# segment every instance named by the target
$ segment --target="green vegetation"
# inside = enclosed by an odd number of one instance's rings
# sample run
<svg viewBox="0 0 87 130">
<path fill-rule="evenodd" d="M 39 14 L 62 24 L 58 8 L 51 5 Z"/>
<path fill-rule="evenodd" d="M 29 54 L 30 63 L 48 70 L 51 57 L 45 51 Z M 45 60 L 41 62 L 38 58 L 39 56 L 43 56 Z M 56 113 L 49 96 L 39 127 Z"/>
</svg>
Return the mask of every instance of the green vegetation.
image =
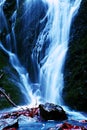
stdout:
<svg viewBox="0 0 87 130">
<path fill-rule="evenodd" d="M 18 88 L 17 83 L 16 85 L 14 80 L 14 82 L 12 81 L 10 76 L 8 75 L 10 74 L 5 73 L 5 70 L 3 74 L 3 75 L 0 80 L 0 87 L 5 90 L 6 93 L 14 103 L 18 105 L 22 103 L 23 105 L 24 101 L 24 98 L 22 94 L 20 89 Z M 12 106 L 2 94 L 0 96 L 0 109 L 3 109 L 8 107 L 12 107 Z"/>
<path fill-rule="evenodd" d="M 14 69 L 12 69 L 9 63 L 9 60 L 7 56 L 0 50 L 0 87 L 5 90 L 6 94 L 8 94 L 8 95 L 13 101 L 14 102 L 17 104 L 20 104 L 25 102 L 24 99 L 23 94 L 22 96 L 21 89 L 20 91 L 18 87 L 16 83 L 15 85 L 15 83 L 16 80 L 17 79 L 18 81 L 18 79 L 17 75 Z M 11 105 L 1 93 L 0 94 L 0 109 L 3 109 L 8 107 L 12 107 Z M 13 76 L 13 82 L 11 79 L 12 75 Z M 14 77 L 15 74 L 15 76 L 17 78 L 15 80 Z"/>
</svg>

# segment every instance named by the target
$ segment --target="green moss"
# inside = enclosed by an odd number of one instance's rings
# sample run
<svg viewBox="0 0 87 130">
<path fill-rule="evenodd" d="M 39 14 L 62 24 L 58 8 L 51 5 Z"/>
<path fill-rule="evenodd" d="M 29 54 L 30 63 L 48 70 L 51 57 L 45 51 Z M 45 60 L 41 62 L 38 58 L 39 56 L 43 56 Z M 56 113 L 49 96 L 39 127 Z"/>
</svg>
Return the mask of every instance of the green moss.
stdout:
<svg viewBox="0 0 87 130">
<path fill-rule="evenodd" d="M 17 79 L 17 83 L 19 78 L 17 72 L 13 69 L 9 63 L 9 60 L 7 56 L 1 51 L 0 52 L 0 77 L 1 75 L 0 80 L 0 87 L 4 89 L 6 93 L 7 94 L 8 94 L 13 101 L 13 102 L 17 104 L 17 105 L 22 104 L 26 101 L 25 100 L 22 93 L 21 92 L 21 91 L 17 85 L 16 83 L 15 85 L 15 83 Z M 1 95 L 0 100 L 0 110 L 3 109 L 10 107 L 12 107 L 11 103 L 10 105 L 9 103 L 6 99 L 6 98 Z M 14 82 L 12 80 L 13 78 Z"/>
<path fill-rule="evenodd" d="M 3 76 L 0 80 L 0 87 L 4 89 L 7 95 L 9 95 L 10 98 L 15 104 L 20 105 L 18 104 L 23 104 L 24 102 L 24 98 L 22 94 L 20 89 L 19 89 L 17 85 L 10 80 L 10 76 L 7 74 L 5 72 Z M 2 97 L 0 101 L 0 109 L 3 109 L 8 107 L 12 107 L 11 103 L 10 105 L 9 103 L 6 99 L 6 98 L 2 96 Z"/>
<path fill-rule="evenodd" d="M 0 79 L 0 87 L 4 89 L 6 93 L 7 94 L 8 94 L 15 104 L 16 103 L 18 105 L 23 103 L 25 102 L 24 100 L 23 93 L 22 95 L 21 91 L 17 85 L 16 83 L 15 85 L 16 78 L 18 81 L 18 76 L 16 72 L 11 66 L 9 63 L 9 59 L 6 54 L 4 54 L 0 49 L 0 75 L 2 75 Z M 12 107 L 11 103 L 10 105 L 9 103 L 6 99 L 6 98 L 1 95 L 0 100 L 0 109 L 3 109 L 8 107 Z M 12 78 L 12 74 L 13 76 L 13 77 L 14 83 L 11 78 Z M 15 80 L 14 78 L 15 75 Z"/>
</svg>

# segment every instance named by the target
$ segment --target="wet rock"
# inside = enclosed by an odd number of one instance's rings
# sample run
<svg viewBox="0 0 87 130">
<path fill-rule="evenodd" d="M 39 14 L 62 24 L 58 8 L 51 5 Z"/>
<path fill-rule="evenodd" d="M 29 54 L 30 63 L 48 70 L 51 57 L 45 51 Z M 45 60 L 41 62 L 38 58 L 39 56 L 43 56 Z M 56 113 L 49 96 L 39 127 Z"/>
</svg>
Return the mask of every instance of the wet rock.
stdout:
<svg viewBox="0 0 87 130">
<path fill-rule="evenodd" d="M 6 119 L 0 119 L 0 130 L 10 130 L 10 128 L 13 130 L 13 129 L 16 130 L 18 127 L 18 123 L 17 119 L 13 119 L 10 118 Z"/>
<path fill-rule="evenodd" d="M 39 105 L 40 111 L 40 115 L 43 120 L 66 120 L 67 118 L 67 116 L 65 112 L 61 106 L 55 105 L 51 103 L 46 103 L 45 105 L 41 104 Z"/>
</svg>

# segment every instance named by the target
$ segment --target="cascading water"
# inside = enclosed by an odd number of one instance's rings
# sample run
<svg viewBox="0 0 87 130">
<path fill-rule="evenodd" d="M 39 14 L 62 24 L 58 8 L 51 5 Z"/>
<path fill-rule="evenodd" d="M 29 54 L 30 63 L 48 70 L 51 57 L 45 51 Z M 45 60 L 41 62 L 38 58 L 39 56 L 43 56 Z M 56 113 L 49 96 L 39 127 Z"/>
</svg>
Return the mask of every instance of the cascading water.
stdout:
<svg viewBox="0 0 87 130">
<path fill-rule="evenodd" d="M 47 4 L 48 8 L 47 12 L 45 16 L 40 22 L 43 22 L 46 18 L 47 20 L 47 22 L 43 30 L 38 37 L 36 45 L 37 46 L 39 47 L 35 48 L 34 47 L 34 51 L 38 53 L 36 54 L 39 58 L 39 53 L 43 53 L 43 47 L 47 39 L 48 40 L 49 38 L 49 44 L 45 51 L 44 57 L 40 62 L 41 65 L 40 70 L 40 84 L 42 88 L 43 86 L 42 92 L 43 90 L 43 97 L 45 101 L 47 101 L 60 104 L 61 105 L 63 104 L 62 97 L 62 90 L 64 85 L 63 80 L 63 65 L 65 60 L 65 56 L 68 48 L 69 35 L 70 27 L 72 20 L 74 16 L 78 10 L 81 2 L 81 0 L 77 0 L 73 1 L 69 0 L 43 0 L 44 4 Z"/>
<path fill-rule="evenodd" d="M 39 0 L 39 2 L 41 1 L 46 7 L 46 15 L 41 19 L 40 20 L 41 26 L 46 20 L 45 25 L 38 36 L 34 47 L 31 55 L 32 61 L 32 62 L 37 64 L 36 65 L 38 70 L 38 74 L 36 73 L 37 78 L 39 79 L 38 81 L 34 83 L 30 80 L 29 73 L 28 73 L 26 68 L 22 65 L 18 57 L 17 52 L 17 48 L 15 34 L 14 27 L 15 29 L 15 24 L 16 20 L 17 10 L 13 13 L 12 18 L 12 29 L 11 34 L 8 32 L 8 28 L 6 19 L 3 10 L 3 5 L 5 2 L 5 0 L 0 0 L 0 16 L 3 21 L 3 25 L 0 25 L 1 30 L 0 31 L 2 32 L 4 27 L 7 31 L 6 42 L 7 46 L 5 47 L 2 42 L 1 40 L 0 45 L 0 49 L 2 49 L 9 57 L 10 62 L 12 66 L 16 71 L 18 74 L 20 79 L 19 84 L 19 86 L 18 86 L 24 95 L 28 103 L 35 103 L 35 99 L 39 103 L 41 100 L 45 102 L 52 102 L 61 105 L 63 105 L 62 96 L 62 90 L 64 85 L 63 78 L 63 67 L 65 59 L 66 54 L 68 49 L 69 35 L 71 23 L 80 6 L 82 0 Z M 27 14 L 27 8 L 31 9 L 36 0 L 26 0 L 25 3 L 25 8 Z M 26 25 L 27 27 L 27 18 L 26 16 L 24 28 Z M 17 5 L 17 9 L 19 7 L 19 3 L 18 0 L 16 0 Z M 34 87 L 35 87 L 38 86 L 35 91 L 33 92 Z M 12 37 L 13 41 L 11 43 L 11 35 Z M 43 53 L 43 47 L 45 51 Z M 11 48 L 14 47 L 14 50 Z"/>
<path fill-rule="evenodd" d="M 24 95 L 26 100 L 27 100 L 27 104 L 34 102 L 35 105 L 34 99 L 35 101 L 35 96 L 32 92 L 32 89 L 30 85 L 30 80 L 28 74 L 28 72 L 26 70 L 21 64 L 16 53 L 16 42 L 14 30 L 16 17 L 16 11 L 15 11 L 12 16 L 12 30 L 11 34 L 12 32 L 12 36 L 13 40 L 11 44 L 10 38 L 11 40 L 11 35 L 9 33 L 7 34 L 6 39 L 7 48 L 6 49 L 0 40 L 0 49 L 1 49 L 9 56 L 9 60 L 12 66 L 17 72 L 19 76 L 20 80 L 20 83 L 18 85 L 20 86 L 18 86 Z M 3 10 L 3 5 L 5 1 L 1 1 L 0 8 L 0 13 L 1 19 L 0 24 L 2 24 L 1 26 L 1 30 L 0 30 L 2 33 L 4 27 L 7 31 L 8 32 L 8 28 L 5 16 Z M 11 48 L 15 47 L 14 48 L 14 49 Z"/>
</svg>

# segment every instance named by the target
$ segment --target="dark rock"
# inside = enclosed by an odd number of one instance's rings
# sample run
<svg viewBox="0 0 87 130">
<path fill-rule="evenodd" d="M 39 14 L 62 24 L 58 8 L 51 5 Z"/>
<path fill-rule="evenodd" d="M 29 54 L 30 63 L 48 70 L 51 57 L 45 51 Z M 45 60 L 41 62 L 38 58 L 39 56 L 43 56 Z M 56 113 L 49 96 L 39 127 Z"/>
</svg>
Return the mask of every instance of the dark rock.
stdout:
<svg viewBox="0 0 87 130">
<path fill-rule="evenodd" d="M 87 0 L 82 0 L 82 2 L 79 10 L 76 16 L 72 22 L 70 36 L 69 50 L 68 50 L 64 67 L 64 85 L 63 94 L 63 98 L 66 104 L 67 105 L 73 109 L 81 111 L 83 111 L 87 112 L 87 105 L 84 104 L 87 104 L 87 71 Z"/>
<path fill-rule="evenodd" d="M 40 115 L 43 120 L 63 120 L 67 119 L 67 116 L 65 112 L 61 106 L 55 105 L 51 103 L 46 103 L 45 105 L 41 104 L 39 105 L 40 111 Z"/>
</svg>

